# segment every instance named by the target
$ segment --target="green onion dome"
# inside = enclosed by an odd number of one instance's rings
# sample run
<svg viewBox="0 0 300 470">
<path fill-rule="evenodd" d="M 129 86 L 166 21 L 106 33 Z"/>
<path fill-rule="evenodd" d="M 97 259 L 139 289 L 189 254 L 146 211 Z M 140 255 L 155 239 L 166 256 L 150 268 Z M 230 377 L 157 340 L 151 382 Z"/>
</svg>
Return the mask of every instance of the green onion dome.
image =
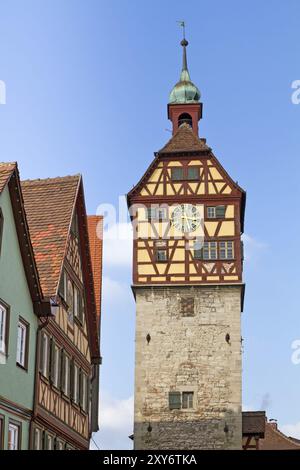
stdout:
<svg viewBox="0 0 300 470">
<path fill-rule="evenodd" d="M 199 90 L 193 83 L 190 78 L 190 77 L 187 65 L 186 46 L 188 45 L 188 41 L 184 38 L 181 42 L 183 49 L 183 64 L 179 82 L 174 86 L 170 94 L 169 99 L 169 104 L 180 104 L 195 103 L 199 102 L 201 95 Z"/>
</svg>

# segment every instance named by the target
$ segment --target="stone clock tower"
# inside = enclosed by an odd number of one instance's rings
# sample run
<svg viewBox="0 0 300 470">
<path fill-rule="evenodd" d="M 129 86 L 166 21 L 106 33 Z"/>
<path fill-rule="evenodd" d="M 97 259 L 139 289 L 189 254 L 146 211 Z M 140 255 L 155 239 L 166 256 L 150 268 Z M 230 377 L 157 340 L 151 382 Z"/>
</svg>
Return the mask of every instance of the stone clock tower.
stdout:
<svg viewBox="0 0 300 470">
<path fill-rule="evenodd" d="M 240 320 L 243 302 L 244 286 L 242 279 L 242 263 L 243 257 L 240 237 L 243 231 L 245 192 L 233 181 L 212 152 L 205 139 L 198 136 L 198 123 L 202 116 L 202 107 L 199 90 L 191 81 L 187 65 L 186 53 L 187 41 L 183 38 L 183 65 L 180 79 L 169 96 L 168 115 L 173 127 L 173 136 L 157 154 L 139 182 L 128 194 L 128 203 L 134 228 L 133 287 L 136 303 L 135 407 L 134 418 L 134 449 L 242 449 L 241 381 L 241 333 Z"/>
</svg>

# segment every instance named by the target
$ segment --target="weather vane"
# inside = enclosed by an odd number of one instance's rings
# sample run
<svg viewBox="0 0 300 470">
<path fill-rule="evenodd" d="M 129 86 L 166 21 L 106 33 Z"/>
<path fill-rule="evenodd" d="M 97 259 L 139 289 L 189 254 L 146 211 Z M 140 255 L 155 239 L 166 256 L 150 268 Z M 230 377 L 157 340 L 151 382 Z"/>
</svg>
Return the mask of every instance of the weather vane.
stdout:
<svg viewBox="0 0 300 470">
<path fill-rule="evenodd" d="M 185 39 L 185 21 L 177 21 L 179 24 L 183 29 L 183 39 Z"/>
</svg>

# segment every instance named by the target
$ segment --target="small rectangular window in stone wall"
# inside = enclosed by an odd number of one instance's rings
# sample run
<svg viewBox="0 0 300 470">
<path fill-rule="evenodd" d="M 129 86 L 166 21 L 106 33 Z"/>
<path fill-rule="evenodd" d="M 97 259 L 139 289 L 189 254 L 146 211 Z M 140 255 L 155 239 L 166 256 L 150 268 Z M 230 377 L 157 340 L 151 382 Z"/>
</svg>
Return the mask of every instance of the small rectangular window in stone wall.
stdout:
<svg viewBox="0 0 300 470">
<path fill-rule="evenodd" d="M 184 316 L 193 316 L 194 314 L 194 298 L 192 297 L 189 297 L 185 298 L 181 298 L 181 314 Z"/>
<path fill-rule="evenodd" d="M 181 409 L 181 393 L 176 391 L 171 391 L 173 392 L 169 392 L 169 408 L 170 410 L 175 409 Z"/>
</svg>

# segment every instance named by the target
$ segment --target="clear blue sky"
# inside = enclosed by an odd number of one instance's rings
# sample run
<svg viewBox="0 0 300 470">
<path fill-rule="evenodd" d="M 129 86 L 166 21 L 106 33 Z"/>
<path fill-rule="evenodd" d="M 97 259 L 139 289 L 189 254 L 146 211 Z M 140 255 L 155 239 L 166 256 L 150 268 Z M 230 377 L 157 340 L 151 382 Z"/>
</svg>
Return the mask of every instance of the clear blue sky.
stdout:
<svg viewBox="0 0 300 470">
<path fill-rule="evenodd" d="M 116 204 L 119 196 L 127 192 L 139 179 L 153 157 L 153 151 L 159 150 L 170 136 L 166 105 L 169 92 L 179 77 L 181 61 L 179 42 L 182 34 L 175 20 L 185 19 L 187 24 L 188 58 L 191 77 L 201 90 L 204 109 L 200 132 L 229 173 L 247 191 L 246 232 L 248 241 L 246 245 L 248 259 L 245 266 L 246 296 L 243 317 L 244 354 L 243 371 L 243 401 L 245 406 L 257 409 L 265 405 L 269 417 L 278 419 L 281 425 L 300 423 L 299 393 L 300 385 L 300 367 L 291 363 L 291 342 L 300 337 L 299 276 L 299 201 L 300 141 L 299 137 L 300 107 L 291 103 L 291 82 L 300 78 L 299 60 L 300 38 L 299 22 L 300 4 L 297 0 L 280 1 L 196 0 L 184 1 L 90 0 L 2 0 L 0 6 L 0 79 L 6 83 L 7 103 L 0 106 L 0 161 L 18 161 L 22 178 L 44 177 L 78 173 L 83 173 L 88 211 L 93 214 L 101 202 Z M 126 425 L 133 392 L 134 308 L 130 290 L 131 267 L 127 258 L 118 264 L 108 247 L 106 255 L 102 339 L 103 366 L 101 376 L 102 402 L 105 419 L 102 434 L 94 437 L 100 446 L 131 446 L 126 436 L 133 431 Z"/>
</svg>

